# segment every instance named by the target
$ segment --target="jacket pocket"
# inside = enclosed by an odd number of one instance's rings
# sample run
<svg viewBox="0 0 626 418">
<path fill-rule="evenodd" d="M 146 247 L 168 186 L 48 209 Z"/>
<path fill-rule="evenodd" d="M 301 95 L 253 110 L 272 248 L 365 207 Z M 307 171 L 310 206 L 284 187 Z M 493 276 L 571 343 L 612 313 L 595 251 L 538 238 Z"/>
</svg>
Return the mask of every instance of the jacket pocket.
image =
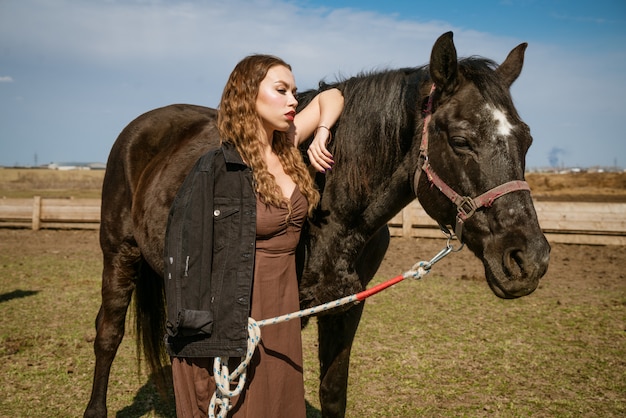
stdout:
<svg viewBox="0 0 626 418">
<path fill-rule="evenodd" d="M 213 216 L 214 232 L 214 254 L 230 244 L 232 245 L 236 240 L 238 236 L 238 230 L 241 221 L 240 210 L 238 203 L 236 206 L 231 203 L 220 201 L 222 199 L 216 199 L 214 206 Z"/>
<path fill-rule="evenodd" d="M 178 311 L 175 325 L 168 321 L 167 326 L 167 331 L 170 336 L 184 336 L 207 335 L 211 335 L 213 327 L 213 314 L 209 311 L 182 309 Z"/>
</svg>

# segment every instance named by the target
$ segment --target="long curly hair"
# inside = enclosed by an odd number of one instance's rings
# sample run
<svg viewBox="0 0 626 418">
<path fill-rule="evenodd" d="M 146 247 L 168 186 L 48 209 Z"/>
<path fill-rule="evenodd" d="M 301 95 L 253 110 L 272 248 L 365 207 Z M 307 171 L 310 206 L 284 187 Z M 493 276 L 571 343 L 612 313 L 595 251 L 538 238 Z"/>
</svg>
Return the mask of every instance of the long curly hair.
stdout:
<svg viewBox="0 0 626 418">
<path fill-rule="evenodd" d="M 291 209 L 290 200 L 285 198 L 273 175 L 269 171 L 262 155 L 262 145 L 259 129 L 261 120 L 256 111 L 256 102 L 260 84 L 266 76 L 269 69 L 275 66 L 283 66 L 291 70 L 291 66 L 279 58 L 270 55 L 255 54 L 246 57 L 237 64 L 226 83 L 218 109 L 218 130 L 223 141 L 232 142 L 244 160 L 252 168 L 255 185 L 255 189 L 264 203 L 279 207 L 283 204 L 287 204 L 290 217 Z M 309 216 L 317 205 L 320 196 L 299 151 L 288 137 L 286 132 L 274 131 L 272 146 L 273 151 L 278 157 L 286 174 L 290 176 L 302 193 L 307 198 Z"/>
</svg>

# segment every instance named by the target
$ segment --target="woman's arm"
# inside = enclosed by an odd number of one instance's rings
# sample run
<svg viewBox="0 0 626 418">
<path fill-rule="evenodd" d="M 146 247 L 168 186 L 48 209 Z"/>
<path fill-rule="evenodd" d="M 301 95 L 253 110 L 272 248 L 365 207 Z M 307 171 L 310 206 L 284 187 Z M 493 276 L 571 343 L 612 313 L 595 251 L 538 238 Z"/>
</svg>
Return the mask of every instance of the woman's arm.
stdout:
<svg viewBox="0 0 626 418">
<path fill-rule="evenodd" d="M 311 163 L 316 170 L 323 172 L 331 168 L 334 163 L 332 156 L 326 147 L 328 142 L 331 137 L 330 128 L 335 124 L 342 112 L 344 103 L 344 99 L 342 93 L 337 89 L 329 89 L 319 94 L 300 112 L 296 116 L 294 120 L 294 142 L 296 146 L 309 137 L 314 133 L 314 138 L 307 152 L 309 156 Z"/>
</svg>

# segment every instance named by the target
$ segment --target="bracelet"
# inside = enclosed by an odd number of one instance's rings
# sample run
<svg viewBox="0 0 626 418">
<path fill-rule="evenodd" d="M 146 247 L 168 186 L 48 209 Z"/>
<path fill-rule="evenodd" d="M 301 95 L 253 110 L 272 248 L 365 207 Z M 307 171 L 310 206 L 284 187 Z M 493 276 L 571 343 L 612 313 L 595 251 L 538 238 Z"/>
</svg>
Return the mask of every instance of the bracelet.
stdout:
<svg viewBox="0 0 626 418">
<path fill-rule="evenodd" d="M 314 130 L 313 135 L 315 137 L 317 133 L 318 129 L 323 128 L 327 130 L 328 130 L 329 134 L 329 138 L 328 142 L 329 144 L 332 140 L 332 134 L 331 130 L 327 126 L 321 125 Z"/>
</svg>

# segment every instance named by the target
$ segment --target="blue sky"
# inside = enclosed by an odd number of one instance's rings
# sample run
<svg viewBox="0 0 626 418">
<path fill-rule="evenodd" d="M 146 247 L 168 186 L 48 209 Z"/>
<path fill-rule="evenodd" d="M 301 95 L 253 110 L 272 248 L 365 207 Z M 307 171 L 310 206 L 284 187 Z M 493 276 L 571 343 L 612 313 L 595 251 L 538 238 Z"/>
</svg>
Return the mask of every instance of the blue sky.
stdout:
<svg viewBox="0 0 626 418">
<path fill-rule="evenodd" d="M 247 54 L 260 52 L 279 55 L 292 65 L 300 90 L 316 86 L 319 80 L 352 75 L 364 70 L 426 65 L 434 41 L 441 34 L 452 29 L 459 56 L 480 55 L 501 62 L 512 48 L 524 41 L 529 43 L 523 72 L 512 88 L 513 97 L 521 117 L 530 125 L 534 141 L 527 158 L 527 167 L 566 166 L 626 166 L 626 136 L 622 127 L 626 114 L 626 1 L 529 0 L 419 2 L 415 1 L 267 0 L 160 1 L 156 0 L 0 0 L 0 165 L 30 165 L 57 162 L 104 162 L 118 133 L 136 116 L 151 109 L 174 103 L 190 103 L 216 107 L 226 79 L 236 63 Z"/>
</svg>

